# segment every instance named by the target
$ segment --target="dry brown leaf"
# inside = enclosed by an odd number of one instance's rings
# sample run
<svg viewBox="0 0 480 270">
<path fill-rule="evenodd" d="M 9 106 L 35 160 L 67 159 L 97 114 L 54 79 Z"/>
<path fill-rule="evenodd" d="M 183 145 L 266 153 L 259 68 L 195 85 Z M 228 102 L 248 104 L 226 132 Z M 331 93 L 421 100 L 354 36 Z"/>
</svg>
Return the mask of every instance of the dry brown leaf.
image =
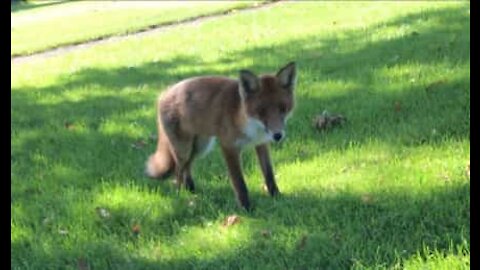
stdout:
<svg viewBox="0 0 480 270">
<path fill-rule="evenodd" d="M 240 219 L 237 215 L 230 215 L 232 216 L 228 216 L 225 220 L 223 224 L 223 227 L 229 227 L 235 224 L 239 223 Z"/>
<path fill-rule="evenodd" d="M 43 219 L 42 222 L 43 225 L 49 225 L 51 223 L 51 219 L 47 217 Z"/>
<path fill-rule="evenodd" d="M 137 236 L 140 232 L 140 226 L 139 224 L 135 224 L 132 228 L 132 232 L 135 233 L 133 234 Z"/>
<path fill-rule="evenodd" d="M 266 238 L 270 238 L 271 234 L 271 231 L 267 230 L 262 230 L 261 233 L 262 236 Z"/>
<path fill-rule="evenodd" d="M 366 194 L 361 197 L 362 202 L 366 204 L 369 204 L 373 203 L 374 199 L 373 201 L 373 196 L 368 194 Z"/>
<path fill-rule="evenodd" d="M 321 114 L 316 116 L 313 120 L 313 126 L 318 130 L 324 130 L 341 124 L 345 122 L 346 118 L 342 115 L 338 114 L 339 115 L 330 115 L 325 111 Z"/>
<path fill-rule="evenodd" d="M 72 130 L 76 127 L 73 125 L 74 124 L 68 121 L 65 121 L 64 123 L 64 127 L 69 130 Z"/>
<path fill-rule="evenodd" d="M 320 130 L 326 128 L 327 122 L 326 116 L 320 115 L 319 116 L 315 117 L 313 121 L 313 123 L 314 127 Z"/>
<path fill-rule="evenodd" d="M 425 90 L 428 92 L 430 92 L 439 86 L 440 86 L 446 83 L 447 81 L 444 79 L 440 79 L 442 80 L 438 80 L 428 85 Z"/>
<path fill-rule="evenodd" d="M 139 140 L 135 142 L 131 145 L 133 147 L 131 148 L 139 149 L 143 148 L 146 144 L 147 143 L 143 140 Z"/>
<path fill-rule="evenodd" d="M 297 245 L 297 249 L 301 250 L 304 249 L 305 246 L 307 242 L 308 237 L 306 236 L 308 235 L 303 235 L 299 241 Z"/>
<path fill-rule="evenodd" d="M 401 103 L 398 101 L 397 100 L 394 104 L 394 110 L 397 112 L 401 111 Z"/>
<path fill-rule="evenodd" d="M 90 268 L 87 262 L 84 258 L 79 258 L 77 261 L 77 268 L 80 270 L 89 270 Z"/>
</svg>

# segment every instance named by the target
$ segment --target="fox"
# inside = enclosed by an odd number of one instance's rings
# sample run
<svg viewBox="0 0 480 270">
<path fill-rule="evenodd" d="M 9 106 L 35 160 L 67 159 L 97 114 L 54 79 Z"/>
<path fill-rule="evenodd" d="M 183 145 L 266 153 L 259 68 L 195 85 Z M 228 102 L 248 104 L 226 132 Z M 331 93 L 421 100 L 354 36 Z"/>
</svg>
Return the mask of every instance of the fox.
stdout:
<svg viewBox="0 0 480 270">
<path fill-rule="evenodd" d="M 293 60 L 278 70 L 276 74 L 263 74 L 258 76 L 250 70 L 240 69 L 237 80 L 224 76 L 198 76 L 185 79 L 173 85 L 159 95 L 156 104 L 156 112 L 158 135 L 156 151 L 150 155 L 146 163 L 145 172 L 149 178 L 165 179 L 174 173 L 178 192 L 183 184 L 187 190 L 195 194 L 195 186 L 191 171 L 193 162 L 199 157 L 203 157 L 212 150 L 214 143 L 219 143 L 238 205 L 248 211 L 252 210 L 245 181 L 242 171 L 241 158 L 242 149 L 254 147 L 268 192 L 273 197 L 280 194 L 275 178 L 269 152 L 270 142 L 278 143 L 286 137 L 285 129 L 287 120 L 290 116 L 295 104 L 294 95 L 297 77 L 296 64 Z"/>
</svg>

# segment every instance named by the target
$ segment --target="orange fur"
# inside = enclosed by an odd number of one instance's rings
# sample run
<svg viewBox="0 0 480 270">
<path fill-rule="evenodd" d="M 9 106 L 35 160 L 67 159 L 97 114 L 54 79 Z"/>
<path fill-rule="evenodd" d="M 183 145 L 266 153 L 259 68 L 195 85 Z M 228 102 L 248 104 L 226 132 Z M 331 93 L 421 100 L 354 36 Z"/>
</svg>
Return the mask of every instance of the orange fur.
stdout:
<svg viewBox="0 0 480 270">
<path fill-rule="evenodd" d="M 258 77 L 249 71 L 242 70 L 238 80 L 217 76 L 196 77 L 184 80 L 174 85 L 161 95 L 157 105 L 158 136 L 157 151 L 147 160 L 146 172 L 150 177 L 161 178 L 175 171 L 178 186 L 184 184 L 189 190 L 194 191 L 193 179 L 191 175 L 191 166 L 196 157 L 207 150 L 211 144 L 213 138 L 218 139 L 228 167 L 237 199 L 243 207 L 249 208 L 249 203 L 247 191 L 243 178 L 239 157 L 241 149 L 249 145 L 256 147 L 260 163 L 270 194 L 274 195 L 279 192 L 274 179 L 267 146 L 270 141 L 279 141 L 284 135 L 285 122 L 294 105 L 294 90 L 296 75 L 295 63 L 290 63 L 274 75 L 263 75 Z"/>
</svg>

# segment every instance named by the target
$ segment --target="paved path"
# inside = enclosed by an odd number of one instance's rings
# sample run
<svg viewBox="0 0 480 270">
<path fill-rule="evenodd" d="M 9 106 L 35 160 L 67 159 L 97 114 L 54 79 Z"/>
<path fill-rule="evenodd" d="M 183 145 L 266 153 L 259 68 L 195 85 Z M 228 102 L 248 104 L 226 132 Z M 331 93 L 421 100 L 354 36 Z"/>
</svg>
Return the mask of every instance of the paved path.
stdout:
<svg viewBox="0 0 480 270">
<path fill-rule="evenodd" d="M 136 38 L 148 35 L 156 34 L 170 28 L 182 25 L 192 25 L 227 16 L 233 13 L 248 12 L 259 9 L 266 8 L 279 3 L 281 0 L 272 0 L 260 3 L 257 5 L 231 9 L 184 19 L 178 21 L 162 23 L 157 25 L 149 26 L 132 33 L 102 37 L 76 44 L 61 46 L 59 47 L 38 52 L 28 55 L 11 57 L 11 64 L 26 62 L 34 59 L 51 57 L 63 54 L 76 50 L 86 49 L 97 45 L 115 42 L 125 40 L 131 38 Z"/>
</svg>

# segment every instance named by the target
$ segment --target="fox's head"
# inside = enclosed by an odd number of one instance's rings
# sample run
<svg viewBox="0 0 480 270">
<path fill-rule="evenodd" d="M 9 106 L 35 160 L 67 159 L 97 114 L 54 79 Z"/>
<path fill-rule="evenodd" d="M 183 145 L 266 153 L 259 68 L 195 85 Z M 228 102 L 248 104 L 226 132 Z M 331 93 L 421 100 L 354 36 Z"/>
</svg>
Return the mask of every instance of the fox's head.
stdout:
<svg viewBox="0 0 480 270">
<path fill-rule="evenodd" d="M 294 106 L 294 91 L 296 83 L 296 66 L 294 62 L 291 62 L 282 68 L 274 75 L 266 75 L 256 76 L 252 71 L 244 70 L 240 70 L 239 87 L 240 95 L 245 106 L 248 117 L 258 120 L 262 124 L 266 135 L 277 142 L 281 141 L 285 136 L 285 124 L 288 117 Z"/>
</svg>

